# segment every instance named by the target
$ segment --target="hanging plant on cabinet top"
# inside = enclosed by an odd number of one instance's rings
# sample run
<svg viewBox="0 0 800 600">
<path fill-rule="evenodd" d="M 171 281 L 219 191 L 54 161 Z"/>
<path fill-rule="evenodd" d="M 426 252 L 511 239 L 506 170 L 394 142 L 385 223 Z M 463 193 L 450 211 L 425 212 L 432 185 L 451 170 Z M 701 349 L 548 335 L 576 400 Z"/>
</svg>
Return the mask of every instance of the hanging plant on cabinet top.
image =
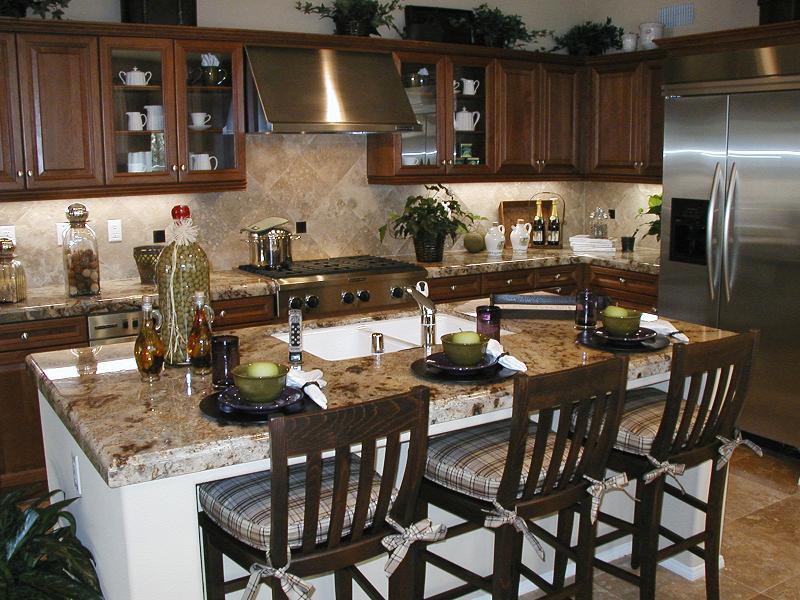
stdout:
<svg viewBox="0 0 800 600">
<path fill-rule="evenodd" d="M 316 5 L 298 0 L 295 5 L 296 9 L 306 14 L 318 14 L 321 19 L 328 18 L 334 22 L 336 35 L 368 36 L 372 34 L 380 35 L 378 27 L 390 27 L 400 34 L 399 30 L 394 24 L 393 12 L 401 7 L 401 0 L 390 0 L 386 2 L 380 2 L 376 0 L 334 0 L 329 4 L 323 3 Z"/>
</svg>

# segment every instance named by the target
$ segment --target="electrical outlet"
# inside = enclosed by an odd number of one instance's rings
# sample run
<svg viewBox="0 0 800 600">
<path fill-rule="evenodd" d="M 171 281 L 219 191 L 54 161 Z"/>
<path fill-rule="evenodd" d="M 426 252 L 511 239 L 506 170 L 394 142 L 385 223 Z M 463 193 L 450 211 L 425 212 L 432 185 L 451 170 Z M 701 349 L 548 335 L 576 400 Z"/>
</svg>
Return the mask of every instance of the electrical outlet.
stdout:
<svg viewBox="0 0 800 600">
<path fill-rule="evenodd" d="M 307 233 L 307 222 L 305 221 L 297 221 L 296 224 L 296 233 L 298 234 Z"/>
<path fill-rule="evenodd" d="M 11 239 L 16 245 L 16 240 L 15 225 L 9 225 L 7 226 L 0 226 L 0 237 L 7 238 Z"/>
<path fill-rule="evenodd" d="M 154 244 L 163 243 L 165 242 L 165 230 L 153 230 L 153 242 Z"/>
<path fill-rule="evenodd" d="M 80 477 L 79 460 L 77 455 L 72 454 L 72 472 L 75 495 L 75 497 L 79 497 L 82 495 L 82 491 Z"/>
<path fill-rule="evenodd" d="M 56 226 L 57 246 L 63 246 L 64 233 L 70 226 L 68 222 L 57 222 Z"/>
<path fill-rule="evenodd" d="M 615 209 L 608 209 L 608 214 L 610 219 L 615 219 L 615 213 L 616 213 Z"/>
<path fill-rule="evenodd" d="M 110 219 L 107 221 L 108 233 L 108 241 L 113 243 L 114 242 L 121 242 L 123 238 L 122 235 L 122 223 L 121 219 Z"/>
</svg>

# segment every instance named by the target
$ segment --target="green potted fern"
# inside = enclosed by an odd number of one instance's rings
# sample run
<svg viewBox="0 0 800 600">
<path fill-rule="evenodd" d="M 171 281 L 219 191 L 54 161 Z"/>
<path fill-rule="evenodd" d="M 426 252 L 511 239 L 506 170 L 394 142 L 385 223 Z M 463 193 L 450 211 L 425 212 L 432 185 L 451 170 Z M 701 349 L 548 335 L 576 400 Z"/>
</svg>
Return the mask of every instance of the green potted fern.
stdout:
<svg viewBox="0 0 800 600">
<path fill-rule="evenodd" d="M 61 19 L 64 13 L 64 9 L 68 6 L 70 0 L 0 0 L 0 16 L 20 18 L 26 17 L 29 10 L 34 14 L 46 19 L 48 15 L 57 20 Z"/>
<path fill-rule="evenodd" d="M 390 0 L 386 2 L 381 2 L 377 0 L 334 0 L 329 4 L 322 3 L 315 5 L 308 1 L 304 2 L 298 0 L 295 5 L 296 9 L 306 14 L 318 14 L 320 19 L 327 18 L 331 19 L 335 25 L 335 34 L 343 35 L 368 36 L 372 34 L 380 35 L 378 27 L 390 27 L 400 34 L 399 30 L 394 24 L 393 12 L 401 7 L 401 0 Z"/>
<path fill-rule="evenodd" d="M 25 495 L 23 491 L 13 490 L 0 494 L 0 598 L 11 600 L 35 599 L 48 600 L 101 600 L 103 597 L 91 553 L 76 537 L 76 523 L 73 515 L 64 509 L 76 499 L 53 501 L 53 497 L 62 492 L 57 490 L 43 495 L 33 500 L 30 504 L 24 503 Z"/>
<path fill-rule="evenodd" d="M 590 56 L 601 55 L 611 48 L 620 49 L 622 46 L 622 36 L 624 32 L 623 28 L 613 25 L 610 17 L 603 23 L 586 21 L 585 23 L 574 26 L 564 34 L 553 38 L 556 44 L 553 51 L 565 48 L 571 56 Z"/>
</svg>

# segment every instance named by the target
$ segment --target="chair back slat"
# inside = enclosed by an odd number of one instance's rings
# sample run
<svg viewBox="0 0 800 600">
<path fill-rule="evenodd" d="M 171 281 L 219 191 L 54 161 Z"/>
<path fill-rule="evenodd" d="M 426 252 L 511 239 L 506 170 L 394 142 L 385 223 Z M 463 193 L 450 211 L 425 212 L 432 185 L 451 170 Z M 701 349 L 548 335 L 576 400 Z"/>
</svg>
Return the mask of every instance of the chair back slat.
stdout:
<svg viewBox="0 0 800 600">
<path fill-rule="evenodd" d="M 326 548 L 334 548 L 358 541 L 371 534 L 385 535 L 384 525 L 400 463 L 400 434 L 409 433 L 412 440 L 400 494 L 392 509 L 399 515 L 413 515 L 413 506 L 398 506 L 401 499 L 405 504 L 413 505 L 416 501 L 424 469 L 427 440 L 429 389 L 419 386 L 406 393 L 344 407 L 277 418 L 270 421 L 271 472 L 271 518 L 270 551 L 274 567 L 283 566 L 288 541 L 289 461 L 290 457 L 303 456 L 307 461 L 300 467 L 305 471 L 302 548 L 306 553 L 320 548 L 316 540 L 319 526 L 323 476 L 323 453 L 334 450 L 333 486 Z M 376 469 L 382 474 L 374 522 L 368 527 L 370 502 L 375 503 L 374 493 Z M 377 465 L 377 442 L 384 439 L 388 441 L 382 465 Z M 345 518 L 352 511 L 349 537 L 341 538 L 345 528 Z M 353 465 L 352 451 L 360 445 L 361 450 L 359 466 Z M 348 504 L 349 491 L 355 489 L 355 504 Z"/>
<path fill-rule="evenodd" d="M 651 452 L 658 460 L 664 460 L 670 455 L 690 451 L 716 442 L 717 436 L 730 437 L 743 405 L 749 381 L 750 370 L 758 336 L 756 332 L 748 332 L 707 342 L 684 345 L 674 345 L 670 381 L 664 413 Z M 689 394 L 684 394 L 688 380 Z"/>
<path fill-rule="evenodd" d="M 315 548 L 319 521 L 319 508 L 322 472 L 322 455 L 320 451 L 307 453 L 306 458 L 306 477 L 305 494 L 304 517 L 304 526 L 302 547 L 303 551 L 310 551 Z"/>
<path fill-rule="evenodd" d="M 350 483 L 351 453 L 349 445 L 336 448 L 334 462 L 335 466 L 332 502 L 329 531 L 327 542 L 327 548 L 334 548 L 340 545 L 343 530 Z"/>
<path fill-rule="evenodd" d="M 497 498 L 505 506 L 562 493 L 571 493 L 575 487 L 589 485 L 583 478 L 584 473 L 596 478 L 601 477 L 618 430 L 624 398 L 627 370 L 627 358 L 614 358 L 603 362 L 550 374 L 528 377 L 518 374 L 515 384 L 509 448 Z M 518 494 L 523 465 L 528 460 L 529 465 L 520 498 Z M 539 413 L 535 433 L 529 433 L 530 413 Z M 531 450 L 526 450 L 529 435 L 535 435 Z M 559 411 L 557 430 L 552 431 L 556 411 Z M 551 442 L 548 458 L 548 436 Z"/>
<path fill-rule="evenodd" d="M 372 488 L 374 480 L 375 466 L 376 443 L 374 439 L 366 442 L 362 446 L 360 456 L 360 462 L 359 483 L 353 517 L 351 539 L 352 541 L 356 541 L 361 538 L 368 516 L 368 511 L 372 493 Z"/>
</svg>

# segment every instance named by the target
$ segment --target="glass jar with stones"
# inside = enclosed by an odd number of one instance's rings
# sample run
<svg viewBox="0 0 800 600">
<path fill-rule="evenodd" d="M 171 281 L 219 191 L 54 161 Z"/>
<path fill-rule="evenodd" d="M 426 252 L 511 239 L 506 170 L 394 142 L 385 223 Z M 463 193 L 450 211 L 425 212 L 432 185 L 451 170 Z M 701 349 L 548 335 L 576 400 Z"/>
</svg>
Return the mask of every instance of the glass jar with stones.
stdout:
<svg viewBox="0 0 800 600">
<path fill-rule="evenodd" d="M 63 245 L 63 258 L 65 273 L 65 284 L 66 294 L 70 297 L 76 297 L 99 294 L 100 290 L 100 275 L 98 245 L 96 236 L 92 229 L 86 225 L 89 215 L 86 206 L 80 203 L 73 203 L 66 210 L 66 214 L 70 227 L 65 230 Z"/>
<path fill-rule="evenodd" d="M 159 305 L 163 320 L 161 333 L 165 346 L 165 360 L 168 366 L 181 366 L 190 364 L 187 346 L 194 315 L 193 299 L 197 291 L 203 291 L 206 298 L 210 298 L 209 273 L 210 267 L 206 254 L 197 242 L 197 228 L 193 225 L 188 206 L 175 206 L 172 210 L 173 223 L 167 228 L 167 238 L 168 244 L 160 254 L 156 267 L 156 280 L 159 297 Z"/>
<path fill-rule="evenodd" d="M 27 288 L 25 271 L 21 262 L 17 260 L 14 253 L 16 248 L 14 241 L 8 238 L 0 238 L 0 303 L 12 303 L 21 301 L 25 299 Z"/>
</svg>

